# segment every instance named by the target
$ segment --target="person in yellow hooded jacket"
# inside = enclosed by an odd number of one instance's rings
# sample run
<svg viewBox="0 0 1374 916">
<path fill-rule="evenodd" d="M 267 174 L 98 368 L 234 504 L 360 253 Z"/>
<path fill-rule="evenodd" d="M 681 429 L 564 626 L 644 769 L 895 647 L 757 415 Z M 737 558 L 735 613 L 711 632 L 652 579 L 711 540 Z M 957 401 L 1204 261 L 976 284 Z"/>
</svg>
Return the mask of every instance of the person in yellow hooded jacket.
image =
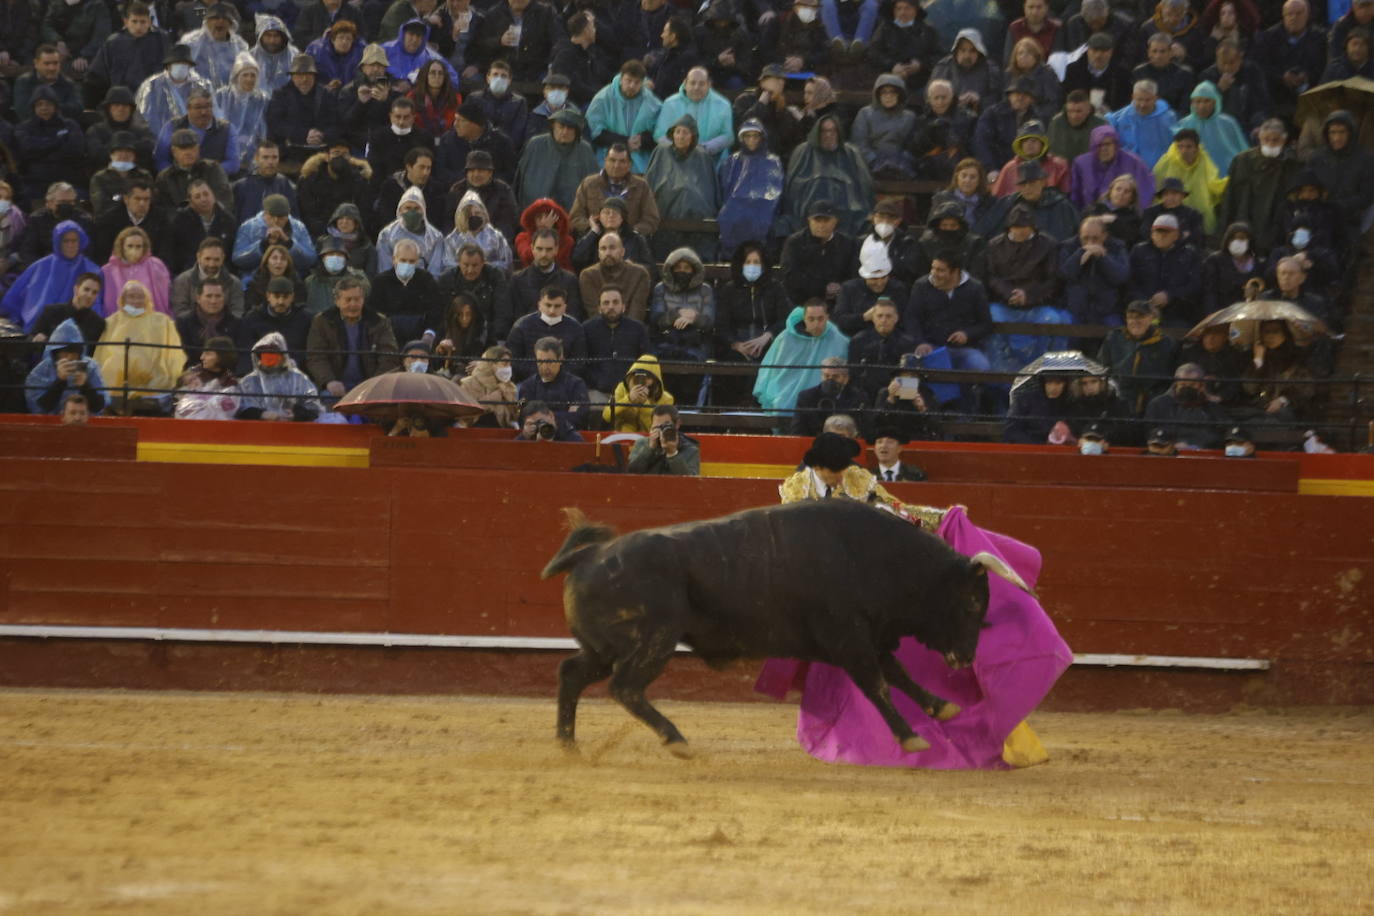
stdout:
<svg viewBox="0 0 1374 916">
<path fill-rule="evenodd" d="M 674 403 L 674 397 L 664 388 L 659 360 L 653 355 L 642 355 L 632 365 L 621 382 L 617 385 L 611 401 L 603 410 L 602 418 L 615 432 L 630 432 L 648 435 L 651 428 L 651 419 L 653 408 L 660 405 Z"/>
<path fill-rule="evenodd" d="M 1195 130 L 1184 128 L 1175 133 L 1173 142 L 1153 168 L 1157 186 L 1162 187 L 1167 178 L 1179 178 L 1187 192 L 1188 204 L 1202 214 L 1204 232 L 1211 237 L 1217 231 L 1217 210 L 1228 182 L 1228 178 L 1222 178 Z"/>
<path fill-rule="evenodd" d="M 116 412 L 163 415 L 170 413 L 172 394 L 187 360 L 180 337 L 171 318 L 155 309 L 152 295 L 145 285 L 135 279 L 126 283 L 118 296 L 119 309 L 109 316 L 94 356 L 115 405 Z"/>
</svg>

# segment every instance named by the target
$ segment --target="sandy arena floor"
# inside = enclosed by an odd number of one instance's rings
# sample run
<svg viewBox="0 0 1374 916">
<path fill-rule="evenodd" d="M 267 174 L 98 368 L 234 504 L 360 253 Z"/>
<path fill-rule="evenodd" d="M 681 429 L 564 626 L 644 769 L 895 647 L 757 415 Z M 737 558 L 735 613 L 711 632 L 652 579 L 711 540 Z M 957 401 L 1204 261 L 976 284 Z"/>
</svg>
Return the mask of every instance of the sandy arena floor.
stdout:
<svg viewBox="0 0 1374 916">
<path fill-rule="evenodd" d="M 552 743 L 553 703 L 508 699 L 7 691 L 0 701 L 0 913 L 386 913 L 424 910 L 451 913 L 747 912 L 1374 913 L 1374 710 L 1210 716 L 1042 714 L 1032 720 L 1054 757 L 1048 765 L 1012 773 L 891 771 L 826 765 L 810 760 L 792 741 L 793 706 L 663 703 L 699 754 L 685 763 L 662 752 L 649 731 L 603 699 L 583 702 L 581 759 L 567 758 Z"/>
</svg>

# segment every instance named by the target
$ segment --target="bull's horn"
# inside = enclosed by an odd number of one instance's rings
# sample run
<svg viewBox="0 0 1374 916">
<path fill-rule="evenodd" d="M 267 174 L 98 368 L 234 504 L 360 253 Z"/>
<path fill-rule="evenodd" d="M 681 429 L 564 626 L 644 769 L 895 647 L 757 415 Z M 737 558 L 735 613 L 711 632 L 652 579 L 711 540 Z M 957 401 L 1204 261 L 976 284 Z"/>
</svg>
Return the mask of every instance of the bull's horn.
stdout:
<svg viewBox="0 0 1374 916">
<path fill-rule="evenodd" d="M 984 551 L 976 554 L 970 560 L 972 565 L 982 567 L 991 572 L 996 574 L 1025 591 L 1034 594 L 1033 590 L 1026 583 L 1014 570 L 999 557 L 989 552 Z"/>
</svg>

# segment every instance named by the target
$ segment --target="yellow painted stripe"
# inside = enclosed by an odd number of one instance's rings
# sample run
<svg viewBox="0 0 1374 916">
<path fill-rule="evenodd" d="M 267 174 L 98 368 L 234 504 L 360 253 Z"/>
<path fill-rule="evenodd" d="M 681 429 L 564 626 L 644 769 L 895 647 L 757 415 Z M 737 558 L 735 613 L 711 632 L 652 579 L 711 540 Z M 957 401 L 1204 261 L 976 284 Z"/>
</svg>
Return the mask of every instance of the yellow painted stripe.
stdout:
<svg viewBox="0 0 1374 916">
<path fill-rule="evenodd" d="M 365 448 L 284 446 L 163 442 L 139 442 L 137 449 L 137 460 L 153 462 L 336 467 L 369 468 L 369 450 Z"/>
<path fill-rule="evenodd" d="M 1325 495 L 1374 497 L 1374 480 L 1333 479 L 1305 478 L 1299 480 L 1299 493 L 1305 495 Z"/>
<path fill-rule="evenodd" d="M 763 478 L 781 480 L 791 475 L 795 470 L 795 466 L 789 465 L 720 462 L 703 462 L 701 466 L 701 474 L 705 477 L 746 478 Z"/>
</svg>

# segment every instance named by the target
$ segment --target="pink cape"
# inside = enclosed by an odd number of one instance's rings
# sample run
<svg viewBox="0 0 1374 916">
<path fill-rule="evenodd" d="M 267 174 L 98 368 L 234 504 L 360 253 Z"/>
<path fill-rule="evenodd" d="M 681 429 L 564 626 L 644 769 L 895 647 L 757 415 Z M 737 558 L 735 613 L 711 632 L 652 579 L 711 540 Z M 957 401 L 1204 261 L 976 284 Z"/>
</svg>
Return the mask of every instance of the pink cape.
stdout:
<svg viewBox="0 0 1374 916">
<path fill-rule="evenodd" d="M 947 769 L 1009 769 L 1002 757 L 1004 739 L 1040 702 L 1072 660 L 1072 653 L 1035 597 L 998 576 L 989 575 L 990 597 L 986 628 L 980 637 L 974 665 L 959 671 L 948 668 L 941 655 L 905 637 L 896 654 L 916 682 L 933 693 L 964 708 L 948 722 L 936 722 L 900 691 L 891 689 L 894 705 L 931 748 L 917 753 L 904 753 L 878 712 L 841 669 L 822 663 L 779 658 L 766 661 L 754 689 L 782 700 L 792 687 L 803 691 L 796 736 L 805 750 L 818 759 L 852 764 Z M 1032 588 L 1040 572 L 1041 555 L 1029 545 L 974 525 L 960 506 L 946 513 L 937 534 L 965 556 L 986 550 L 1004 559 Z"/>
</svg>

